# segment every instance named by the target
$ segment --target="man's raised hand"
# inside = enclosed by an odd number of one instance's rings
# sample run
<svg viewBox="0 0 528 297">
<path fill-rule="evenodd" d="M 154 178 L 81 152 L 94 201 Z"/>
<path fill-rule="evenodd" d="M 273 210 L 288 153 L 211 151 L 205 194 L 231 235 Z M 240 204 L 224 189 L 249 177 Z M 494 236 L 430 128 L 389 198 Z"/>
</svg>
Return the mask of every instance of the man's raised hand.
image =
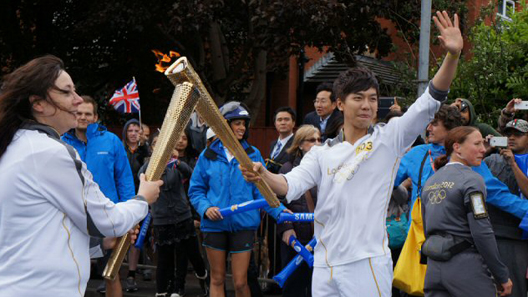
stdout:
<svg viewBox="0 0 528 297">
<path fill-rule="evenodd" d="M 433 19 L 436 26 L 440 32 L 440 36 L 438 36 L 442 46 L 443 47 L 448 50 L 449 53 L 453 55 L 458 56 L 461 51 L 463 47 L 463 40 L 461 32 L 459 26 L 459 19 L 456 13 L 452 22 L 448 15 L 446 11 L 437 11 Z"/>
</svg>

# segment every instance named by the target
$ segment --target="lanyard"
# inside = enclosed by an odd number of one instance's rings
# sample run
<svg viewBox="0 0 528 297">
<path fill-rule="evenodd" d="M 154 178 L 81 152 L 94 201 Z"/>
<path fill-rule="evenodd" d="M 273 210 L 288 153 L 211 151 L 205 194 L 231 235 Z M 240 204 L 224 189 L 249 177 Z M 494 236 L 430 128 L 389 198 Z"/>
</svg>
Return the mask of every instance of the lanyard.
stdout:
<svg viewBox="0 0 528 297">
<path fill-rule="evenodd" d="M 434 163 L 434 159 L 433 161 L 431 150 L 429 150 L 429 154 L 430 162 L 432 168 L 435 173 L 436 171 L 436 169 Z"/>
</svg>

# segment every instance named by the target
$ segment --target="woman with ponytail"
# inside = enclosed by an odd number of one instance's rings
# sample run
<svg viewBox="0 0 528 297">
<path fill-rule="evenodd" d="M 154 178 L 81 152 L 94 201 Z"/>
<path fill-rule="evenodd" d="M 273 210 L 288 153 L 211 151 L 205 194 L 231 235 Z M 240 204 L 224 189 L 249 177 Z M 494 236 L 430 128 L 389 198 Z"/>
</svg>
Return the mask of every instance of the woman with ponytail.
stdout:
<svg viewBox="0 0 528 297">
<path fill-rule="evenodd" d="M 0 208 L 0 296 L 84 296 L 90 273 L 90 254 L 89 245 L 91 237 L 115 237 L 124 235 L 147 215 L 148 203 L 156 202 L 161 182 L 145 182 L 144 177 L 136 198 L 116 205 L 104 196 L 74 149 L 60 140 L 60 135 L 77 126 L 76 112 L 83 100 L 76 92 L 74 83 L 58 57 L 45 56 L 31 61 L 4 77 L 0 96 Z"/>
<path fill-rule="evenodd" d="M 226 260 L 229 254 L 231 258 L 231 270 L 236 297 L 247 297 L 251 296 L 248 280 L 248 269 L 250 265 L 251 253 L 253 249 L 255 232 L 260 224 L 260 209 L 252 210 L 224 218 L 218 209 L 233 205 L 263 198 L 255 185 L 244 180 L 240 170 L 238 161 L 220 139 L 216 139 L 201 153 L 193 172 L 190 183 L 189 196 L 191 202 L 201 218 L 200 228 L 204 236 L 203 243 L 211 269 L 210 297 L 225 297 Z M 223 105 L 220 110 L 235 136 L 252 161 L 265 163 L 259 151 L 248 143 L 250 115 L 249 110 L 246 105 L 240 102 L 232 101 Z M 280 207 L 274 208 L 267 206 L 263 209 L 276 219 L 285 208 L 282 204 Z"/>
<path fill-rule="evenodd" d="M 424 285 L 425 296 L 496 296 L 498 290 L 502 296 L 511 294 L 512 285 L 507 268 L 500 259 L 496 241 L 486 208 L 486 188 L 482 177 L 471 169 L 471 166 L 479 166 L 484 156 L 485 150 L 482 136 L 476 127 L 462 126 L 450 130 L 445 141 L 446 154 L 435 160 L 436 173 L 425 183 L 422 194 L 422 208 L 423 222 L 426 239 L 422 247 L 422 255 L 426 256 L 428 265 Z M 500 289 L 496 288 L 494 280 L 500 284 Z M 493 280 L 489 272 L 493 275 Z"/>
</svg>

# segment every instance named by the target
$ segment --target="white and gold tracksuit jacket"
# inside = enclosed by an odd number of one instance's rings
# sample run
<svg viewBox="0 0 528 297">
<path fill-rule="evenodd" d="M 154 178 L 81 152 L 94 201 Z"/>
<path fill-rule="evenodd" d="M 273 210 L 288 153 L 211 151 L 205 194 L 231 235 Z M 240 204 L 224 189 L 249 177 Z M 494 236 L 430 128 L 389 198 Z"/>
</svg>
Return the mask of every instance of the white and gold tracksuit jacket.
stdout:
<svg viewBox="0 0 528 297">
<path fill-rule="evenodd" d="M 86 287 L 90 274 L 90 263 L 89 246 L 90 236 L 101 237 L 107 236 L 114 237 L 123 235 L 142 219 L 148 213 L 148 204 L 140 196 L 123 203 L 115 204 L 104 196 L 74 149 L 61 141 L 58 134 L 48 126 L 33 123 L 27 124 L 17 132 L 13 140 L 0 160 L 0 241 L 0 296 L 84 296 Z"/>
<path fill-rule="evenodd" d="M 408 110 L 402 117 L 393 119 L 386 125 L 379 124 L 370 128 L 368 134 L 353 144 L 343 140 L 343 135 L 327 141 L 323 146 L 313 147 L 309 153 L 305 155 L 300 164 L 284 176 L 288 184 L 287 201 L 291 201 L 297 199 L 314 185 L 318 187 L 318 201 L 315 211 L 315 235 L 318 241 L 314 251 L 316 267 L 329 267 L 345 264 L 372 257 L 389 254 L 386 226 L 387 207 L 393 190 L 394 179 L 399 165 L 400 158 L 434 117 L 447 93 L 438 91 L 430 84 L 429 88 Z"/>
</svg>

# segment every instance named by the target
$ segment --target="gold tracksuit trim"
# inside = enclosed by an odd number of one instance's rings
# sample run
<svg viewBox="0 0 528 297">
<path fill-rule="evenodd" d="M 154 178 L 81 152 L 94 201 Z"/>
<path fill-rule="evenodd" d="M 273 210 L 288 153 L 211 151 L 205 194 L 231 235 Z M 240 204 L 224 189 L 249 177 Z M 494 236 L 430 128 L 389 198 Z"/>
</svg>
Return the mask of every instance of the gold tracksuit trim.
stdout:
<svg viewBox="0 0 528 297">
<path fill-rule="evenodd" d="M 391 184 L 394 188 L 393 182 L 394 184 L 394 179 L 395 177 L 394 172 L 396 168 L 396 164 L 397 165 L 400 158 L 398 157 L 394 163 L 391 175 L 391 182 L 390 182 L 387 197 L 385 208 L 384 208 L 386 211 L 387 212 L 389 202 L 392 195 L 393 189 L 392 190 L 390 186 Z M 387 250 L 386 252 L 384 243 L 386 236 L 384 236 L 382 242 L 382 247 L 385 255 L 387 255 Z M 387 235 L 386 217 L 384 217 L 383 220 L 383 225 Z"/>
<path fill-rule="evenodd" d="M 112 225 L 112 227 L 114 235 L 113 237 L 119 237 L 116 235 L 115 226 L 115 225 L 113 221 L 109 215 L 108 214 L 106 208 L 106 203 L 104 203 L 103 208 L 103 210 L 108 219 Z M 99 200 L 99 201 L 103 201 L 102 200 L 98 192 L 96 190 L 97 196 Z"/>
<path fill-rule="evenodd" d="M 369 258 L 369 263 L 372 274 L 373 277 L 378 291 L 379 296 L 381 297 L 382 295 L 376 278 L 371 262 L 371 258 Z"/>
<path fill-rule="evenodd" d="M 328 257 L 328 252 L 326 247 L 324 243 L 321 238 L 316 239 L 322 244 L 325 250 L 325 260 L 327 265 L 330 269 L 330 280 L 332 280 L 333 276 L 333 267 L 329 264 Z M 324 228 L 325 228 L 325 225 L 317 220 L 318 219 L 314 218 L 314 221 L 319 224 Z"/>
<path fill-rule="evenodd" d="M 68 248 L 71 254 L 73 260 L 76 266 L 78 274 L 78 291 L 80 296 L 82 297 L 83 295 L 81 291 L 81 277 L 80 268 L 77 260 L 76 259 L 70 244 L 71 234 L 65 223 L 65 219 L 67 218 L 66 214 L 63 213 L 63 218 L 62 223 L 63 227 L 67 233 L 68 235 Z"/>
</svg>

